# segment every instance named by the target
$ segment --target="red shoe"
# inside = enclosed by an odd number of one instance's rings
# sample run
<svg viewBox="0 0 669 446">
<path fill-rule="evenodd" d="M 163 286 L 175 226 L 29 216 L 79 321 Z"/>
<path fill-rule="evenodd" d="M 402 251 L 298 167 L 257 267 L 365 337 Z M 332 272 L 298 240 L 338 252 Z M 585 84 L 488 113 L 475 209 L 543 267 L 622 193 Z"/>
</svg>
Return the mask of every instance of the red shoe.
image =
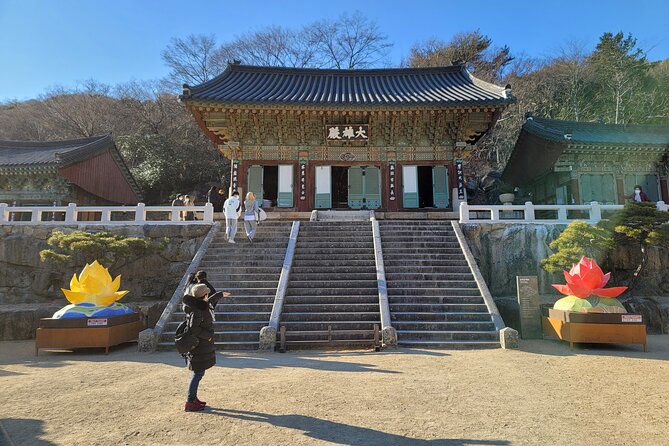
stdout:
<svg viewBox="0 0 669 446">
<path fill-rule="evenodd" d="M 194 401 L 194 402 L 199 403 L 197 404 L 204 406 L 202 407 L 206 406 L 207 403 L 203 401 L 201 401 L 196 397 Z"/>
<path fill-rule="evenodd" d="M 186 402 L 184 411 L 188 412 L 192 412 L 199 411 L 203 410 L 205 406 L 198 403 L 199 402 L 194 401 L 192 402 Z"/>
</svg>

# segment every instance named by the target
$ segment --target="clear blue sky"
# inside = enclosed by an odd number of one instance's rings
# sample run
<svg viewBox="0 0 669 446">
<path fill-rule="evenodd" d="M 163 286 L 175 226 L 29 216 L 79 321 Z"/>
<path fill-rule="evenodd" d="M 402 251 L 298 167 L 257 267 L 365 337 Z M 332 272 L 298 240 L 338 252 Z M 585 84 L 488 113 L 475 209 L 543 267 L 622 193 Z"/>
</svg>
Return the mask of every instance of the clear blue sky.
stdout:
<svg viewBox="0 0 669 446">
<path fill-rule="evenodd" d="M 538 57 L 547 56 L 569 40 L 577 40 L 593 48 L 602 32 L 632 32 L 652 60 L 669 58 L 669 0 L 575 0 L 515 1 L 391 0 L 323 1 L 259 0 L 224 1 L 195 0 L 179 2 L 170 0 L 0 0 L 0 100 L 34 98 L 53 85 L 74 86 L 77 81 L 93 78 L 106 83 L 115 84 L 134 79 L 157 79 L 167 73 L 159 54 L 172 37 L 181 37 L 194 33 L 214 33 L 219 41 L 229 40 L 248 31 L 260 30 L 269 25 L 296 27 L 326 17 L 335 18 L 344 12 L 360 11 L 375 21 L 394 44 L 390 62 L 398 65 L 414 43 L 432 37 L 448 40 L 454 33 L 478 29 L 492 38 L 495 45 L 508 45 L 514 53 Z"/>
</svg>

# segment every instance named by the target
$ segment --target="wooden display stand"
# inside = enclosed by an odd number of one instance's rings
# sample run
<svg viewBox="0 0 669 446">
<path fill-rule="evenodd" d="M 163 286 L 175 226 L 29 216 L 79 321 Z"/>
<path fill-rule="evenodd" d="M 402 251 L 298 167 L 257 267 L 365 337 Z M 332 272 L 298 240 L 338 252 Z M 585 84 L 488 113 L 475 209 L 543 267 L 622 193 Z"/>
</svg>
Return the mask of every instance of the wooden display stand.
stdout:
<svg viewBox="0 0 669 446">
<path fill-rule="evenodd" d="M 642 315 L 626 313 L 583 313 L 549 309 L 548 316 L 542 318 L 544 338 L 561 339 L 569 342 L 571 349 L 574 343 L 608 343 L 631 344 L 641 344 L 645 353 L 647 349 L 646 328 Z"/>
<path fill-rule="evenodd" d="M 139 312 L 125 315 L 102 318 L 74 318 L 62 319 L 42 318 L 36 333 L 35 352 L 37 357 L 39 349 L 67 349 L 101 347 L 105 347 L 105 354 L 108 354 L 109 347 L 137 340 L 140 332 L 144 327 Z"/>
</svg>

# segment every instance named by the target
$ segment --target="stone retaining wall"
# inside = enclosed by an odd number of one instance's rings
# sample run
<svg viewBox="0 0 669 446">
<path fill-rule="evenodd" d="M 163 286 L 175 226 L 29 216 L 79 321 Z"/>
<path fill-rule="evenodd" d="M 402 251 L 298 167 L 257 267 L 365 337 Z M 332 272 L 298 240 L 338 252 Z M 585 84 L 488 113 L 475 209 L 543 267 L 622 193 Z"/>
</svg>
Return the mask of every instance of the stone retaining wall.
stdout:
<svg viewBox="0 0 669 446">
<path fill-rule="evenodd" d="M 48 247 L 46 241 L 55 229 L 66 232 L 82 229 L 76 226 L 47 227 L 36 225 L 0 225 L 0 340 L 19 339 L 31 339 L 40 317 L 48 317 L 68 303 L 59 288 L 69 288 L 69 281 L 73 273 L 79 273 L 83 265 L 69 265 L 61 267 L 40 263 L 39 251 Z M 122 266 L 115 274 L 122 274 L 121 289 L 131 291 L 120 301 L 141 312 L 148 325 L 154 326 L 166 302 L 171 296 L 191 261 L 197 249 L 210 227 L 203 225 L 131 225 L 88 228 L 86 230 L 105 231 L 127 236 L 146 237 L 157 240 L 168 238 L 167 247 L 161 252 L 149 255 Z"/>
</svg>

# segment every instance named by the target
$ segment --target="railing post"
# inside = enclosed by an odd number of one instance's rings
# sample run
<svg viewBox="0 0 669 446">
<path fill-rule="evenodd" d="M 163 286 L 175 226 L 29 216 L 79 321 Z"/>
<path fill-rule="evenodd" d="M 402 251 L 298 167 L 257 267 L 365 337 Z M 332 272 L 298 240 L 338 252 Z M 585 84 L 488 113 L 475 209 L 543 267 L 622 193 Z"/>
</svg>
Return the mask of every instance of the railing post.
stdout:
<svg viewBox="0 0 669 446">
<path fill-rule="evenodd" d="M 558 215 L 557 215 L 559 223 L 560 222 L 567 222 L 568 220 L 568 215 L 567 208 L 562 206 L 558 208 Z"/>
<path fill-rule="evenodd" d="M 66 210 L 65 219 L 65 224 L 73 224 L 77 222 L 77 214 L 76 207 L 77 207 L 76 203 L 69 203 Z"/>
<path fill-rule="evenodd" d="M 106 223 L 111 221 L 111 210 L 103 208 L 101 210 L 101 222 Z"/>
<path fill-rule="evenodd" d="M 145 210 L 145 204 L 143 203 L 138 203 L 136 207 L 135 214 L 135 223 L 143 223 L 146 221 Z"/>
<path fill-rule="evenodd" d="M 602 220 L 601 209 L 600 205 L 598 202 L 594 201 L 592 203 L 591 201 L 590 219 L 592 222 L 597 223 Z"/>
<path fill-rule="evenodd" d="M 469 221 L 469 215 L 468 202 L 464 201 L 460 203 L 460 209 L 459 207 L 460 215 L 460 223 L 468 223 Z"/>
<path fill-rule="evenodd" d="M 499 209 L 491 206 L 491 221 L 499 221 Z"/>
<path fill-rule="evenodd" d="M 527 201 L 529 202 L 525 202 L 524 219 L 526 221 L 532 222 L 535 221 L 535 211 L 532 202 Z"/>
<path fill-rule="evenodd" d="M 204 205 L 204 210 L 203 221 L 206 223 L 212 223 L 213 221 L 213 216 L 214 212 L 213 211 L 213 207 L 212 203 L 208 202 Z"/>
<path fill-rule="evenodd" d="M 0 203 L 0 223 L 4 223 L 9 221 L 8 203 Z"/>
<path fill-rule="evenodd" d="M 40 220 L 41 213 L 39 209 L 37 208 L 33 208 L 31 212 L 31 222 L 34 223 L 38 223 Z"/>
<path fill-rule="evenodd" d="M 173 206 L 171 212 L 171 222 L 176 222 L 180 221 L 179 215 L 179 207 L 177 207 Z"/>
</svg>

